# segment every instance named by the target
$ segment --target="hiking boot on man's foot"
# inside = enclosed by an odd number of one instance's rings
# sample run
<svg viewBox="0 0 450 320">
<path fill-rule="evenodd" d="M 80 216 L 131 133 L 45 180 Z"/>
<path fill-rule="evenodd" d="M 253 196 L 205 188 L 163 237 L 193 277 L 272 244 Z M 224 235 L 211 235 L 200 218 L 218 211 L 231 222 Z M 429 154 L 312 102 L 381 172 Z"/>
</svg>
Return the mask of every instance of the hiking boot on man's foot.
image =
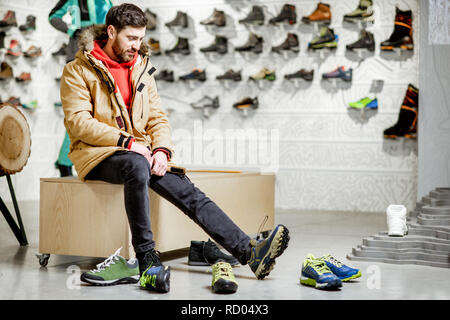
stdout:
<svg viewBox="0 0 450 320">
<path fill-rule="evenodd" d="M 262 279 L 268 275 L 269 275 L 275 264 L 275 259 L 281 255 L 287 247 L 290 238 L 288 229 L 282 225 L 278 225 L 272 232 L 267 239 L 259 240 L 252 239 L 250 242 L 251 249 L 249 258 L 247 263 L 258 279 Z"/>
</svg>

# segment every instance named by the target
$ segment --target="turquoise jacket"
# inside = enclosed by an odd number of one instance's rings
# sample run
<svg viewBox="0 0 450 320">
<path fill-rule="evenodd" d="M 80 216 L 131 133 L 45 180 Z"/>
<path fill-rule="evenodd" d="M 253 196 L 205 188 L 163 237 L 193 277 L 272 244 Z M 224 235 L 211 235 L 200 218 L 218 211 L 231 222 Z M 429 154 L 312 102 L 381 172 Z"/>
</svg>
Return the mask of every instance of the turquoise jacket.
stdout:
<svg viewBox="0 0 450 320">
<path fill-rule="evenodd" d="M 90 26 L 94 24 L 101 24 L 105 23 L 106 14 L 113 5 L 110 0 L 60 0 L 52 10 L 49 15 L 49 20 L 56 18 L 62 19 L 69 11 L 73 22 L 68 27 L 67 33 L 70 37 L 78 29 Z"/>
</svg>

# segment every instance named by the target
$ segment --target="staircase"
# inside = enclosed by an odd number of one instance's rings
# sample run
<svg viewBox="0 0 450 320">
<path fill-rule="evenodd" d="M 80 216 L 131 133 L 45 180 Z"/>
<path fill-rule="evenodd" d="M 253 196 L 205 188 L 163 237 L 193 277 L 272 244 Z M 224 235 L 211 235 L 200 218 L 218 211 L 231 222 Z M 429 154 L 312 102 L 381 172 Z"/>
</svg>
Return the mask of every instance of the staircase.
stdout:
<svg viewBox="0 0 450 320">
<path fill-rule="evenodd" d="M 381 262 L 399 264 L 413 264 L 439 267 L 450 268 L 450 188 L 436 188 L 418 202 L 414 211 L 410 212 L 407 220 L 408 234 L 403 237 L 388 236 L 387 232 L 381 232 L 376 235 L 364 238 L 363 237 L 362 244 L 352 249 L 351 253 L 346 256 L 350 260 Z"/>
</svg>

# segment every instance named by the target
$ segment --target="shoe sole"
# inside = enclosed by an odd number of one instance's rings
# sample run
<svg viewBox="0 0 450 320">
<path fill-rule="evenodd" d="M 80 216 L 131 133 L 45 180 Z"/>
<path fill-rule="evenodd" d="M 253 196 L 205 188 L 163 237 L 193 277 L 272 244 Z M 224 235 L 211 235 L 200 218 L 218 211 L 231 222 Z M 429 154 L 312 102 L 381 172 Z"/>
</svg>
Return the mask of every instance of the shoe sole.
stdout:
<svg viewBox="0 0 450 320">
<path fill-rule="evenodd" d="M 213 286 L 213 292 L 216 293 L 222 293 L 227 294 L 234 293 L 236 292 L 238 287 L 237 283 L 228 280 L 222 279 L 220 279 L 216 281 Z"/>
<path fill-rule="evenodd" d="M 262 261 L 259 265 L 255 272 L 257 279 L 261 280 L 265 277 L 271 272 L 274 267 L 275 263 L 275 259 L 281 255 L 287 247 L 290 239 L 289 234 L 289 230 L 285 226 L 281 225 L 280 226 L 277 232 L 274 236 L 269 249 L 266 254 L 261 260 Z"/>
<path fill-rule="evenodd" d="M 82 274 L 80 278 L 81 281 L 94 285 L 99 286 L 109 286 L 123 284 L 134 284 L 138 282 L 139 280 L 139 275 L 113 280 L 96 280 L 88 278 L 85 274 Z"/>
<path fill-rule="evenodd" d="M 379 48 L 383 51 L 393 51 L 395 48 L 403 50 L 412 50 L 414 49 L 414 45 L 403 45 L 399 46 L 382 46 Z"/>
<path fill-rule="evenodd" d="M 360 277 L 362 276 L 361 271 L 357 271 L 359 272 L 349 277 L 345 278 L 341 278 L 339 279 L 343 282 L 346 282 Z"/>
<path fill-rule="evenodd" d="M 341 280 L 334 280 L 329 282 L 323 283 L 319 283 L 315 280 L 314 279 L 302 276 L 300 279 L 300 283 L 304 285 L 311 286 L 312 286 L 318 289 L 330 289 L 342 287 L 342 285 Z"/>
</svg>

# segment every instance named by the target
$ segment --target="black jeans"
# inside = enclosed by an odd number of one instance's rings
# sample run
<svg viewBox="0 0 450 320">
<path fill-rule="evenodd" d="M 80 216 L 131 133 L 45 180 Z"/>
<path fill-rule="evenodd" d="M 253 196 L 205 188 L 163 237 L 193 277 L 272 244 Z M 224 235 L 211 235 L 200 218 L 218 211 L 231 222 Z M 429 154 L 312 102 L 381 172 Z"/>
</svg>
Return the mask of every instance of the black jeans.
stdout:
<svg viewBox="0 0 450 320">
<path fill-rule="evenodd" d="M 155 247 L 150 222 L 149 187 L 161 196 L 177 207 L 202 228 L 211 238 L 222 246 L 243 264 L 247 263 L 246 253 L 249 249 L 250 238 L 212 201 L 190 181 L 188 176 L 168 173 L 163 176 L 151 175 L 150 165 L 143 155 L 129 151 L 119 151 L 104 160 L 98 165 L 86 176 L 86 180 L 100 180 L 115 184 L 124 184 L 124 194 L 125 206 L 132 237 L 132 244 L 136 253 L 145 252 Z"/>
</svg>

